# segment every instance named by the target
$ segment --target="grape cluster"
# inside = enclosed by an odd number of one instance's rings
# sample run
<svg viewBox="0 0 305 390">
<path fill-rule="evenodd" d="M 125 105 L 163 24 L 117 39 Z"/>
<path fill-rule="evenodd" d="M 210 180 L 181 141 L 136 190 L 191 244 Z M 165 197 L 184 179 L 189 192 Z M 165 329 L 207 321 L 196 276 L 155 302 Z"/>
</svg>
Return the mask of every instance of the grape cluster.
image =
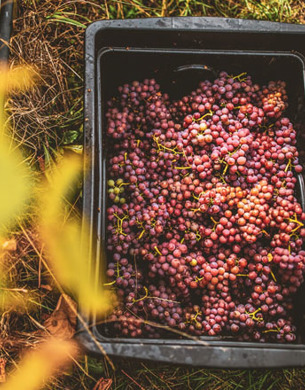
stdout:
<svg viewBox="0 0 305 390">
<path fill-rule="evenodd" d="M 119 93 L 108 102 L 107 120 L 108 152 L 107 166 L 108 186 L 106 241 L 108 257 L 107 285 L 116 290 L 120 302 L 109 320 L 114 322 L 112 329 L 116 336 L 131 337 L 168 337 L 186 333 L 195 336 L 208 335 L 247 341 L 293 342 L 297 339 L 293 316 L 293 300 L 298 288 L 304 280 L 305 252 L 302 248 L 305 235 L 305 215 L 296 197 L 296 174 L 303 172 L 298 155 L 296 130 L 284 113 L 289 104 L 284 82 L 278 81 L 262 86 L 253 83 L 251 77 L 245 73 L 234 76 L 221 71 L 216 81 L 202 81 L 196 90 L 176 101 L 172 101 L 153 78 L 119 87 Z"/>
</svg>

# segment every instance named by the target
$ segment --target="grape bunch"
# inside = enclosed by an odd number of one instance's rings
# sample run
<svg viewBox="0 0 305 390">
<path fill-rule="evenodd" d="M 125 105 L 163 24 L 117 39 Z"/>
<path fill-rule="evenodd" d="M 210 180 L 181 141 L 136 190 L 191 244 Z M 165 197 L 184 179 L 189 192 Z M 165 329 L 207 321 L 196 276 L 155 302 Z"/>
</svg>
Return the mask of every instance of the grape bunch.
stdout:
<svg viewBox="0 0 305 390">
<path fill-rule="evenodd" d="M 107 118 L 107 207 L 106 246 L 108 262 L 106 285 L 117 292 L 118 302 L 108 322 L 113 322 L 110 333 L 118 337 L 151 337 L 210 336 L 247 341 L 272 342 L 294 342 L 296 338 L 296 326 L 294 322 L 294 300 L 298 289 L 304 281 L 305 255 L 303 248 L 305 233 L 305 215 L 297 198 L 297 175 L 303 171 L 297 148 L 297 131 L 285 112 L 289 104 L 284 81 L 272 81 L 262 86 L 254 83 L 246 72 L 235 76 L 222 71 L 214 81 L 201 81 L 196 90 L 176 101 L 172 101 L 167 93 L 163 92 L 155 79 L 146 79 L 142 82 L 136 81 L 119 87 L 117 95 L 108 102 Z"/>
</svg>

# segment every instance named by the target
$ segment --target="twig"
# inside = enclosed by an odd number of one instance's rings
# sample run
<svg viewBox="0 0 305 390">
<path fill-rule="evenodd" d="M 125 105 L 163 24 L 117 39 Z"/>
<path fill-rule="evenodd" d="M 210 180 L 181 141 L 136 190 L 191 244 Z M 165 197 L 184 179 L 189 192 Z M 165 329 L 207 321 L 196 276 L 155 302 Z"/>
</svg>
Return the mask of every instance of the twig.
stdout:
<svg viewBox="0 0 305 390">
<path fill-rule="evenodd" d="M 142 390 L 145 390 L 136 380 L 131 377 L 123 370 L 120 371 L 125 375 L 134 383 Z"/>
</svg>

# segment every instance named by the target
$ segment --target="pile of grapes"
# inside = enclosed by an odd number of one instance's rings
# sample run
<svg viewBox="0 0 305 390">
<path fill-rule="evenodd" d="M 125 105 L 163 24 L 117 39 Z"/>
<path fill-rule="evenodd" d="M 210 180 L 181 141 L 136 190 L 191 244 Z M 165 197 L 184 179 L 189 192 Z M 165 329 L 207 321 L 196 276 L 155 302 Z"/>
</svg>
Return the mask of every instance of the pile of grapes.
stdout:
<svg viewBox="0 0 305 390">
<path fill-rule="evenodd" d="M 109 262 L 107 271 L 108 283 L 117 293 L 120 303 L 110 318 L 116 337 L 164 337 L 165 333 L 176 334 L 221 336 L 246 341 L 277 342 L 292 342 L 296 340 L 296 328 L 293 322 L 293 299 L 304 278 L 305 252 L 302 248 L 305 235 L 304 221 L 305 215 L 296 197 L 297 175 L 302 171 L 296 146 L 296 130 L 284 113 L 288 105 L 285 83 L 280 81 L 270 82 L 265 86 L 256 85 L 246 73 L 234 77 L 222 71 L 214 82 L 202 81 L 197 89 L 178 101 L 171 101 L 153 78 L 119 87 L 119 93 L 109 101 L 107 115 L 108 156 L 107 161 L 108 186 L 107 231 L 106 243 Z"/>
</svg>

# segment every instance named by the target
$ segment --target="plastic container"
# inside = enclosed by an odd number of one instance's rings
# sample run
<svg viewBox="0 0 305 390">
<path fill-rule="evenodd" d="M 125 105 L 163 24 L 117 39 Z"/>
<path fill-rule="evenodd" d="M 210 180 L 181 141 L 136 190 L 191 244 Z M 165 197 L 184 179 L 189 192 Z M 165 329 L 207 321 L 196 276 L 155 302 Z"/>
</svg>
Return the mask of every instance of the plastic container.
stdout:
<svg viewBox="0 0 305 390">
<path fill-rule="evenodd" d="M 161 18 L 152 19 L 104 21 L 96 22 L 89 26 L 86 32 L 85 55 L 86 68 L 85 77 L 85 137 L 84 144 L 85 168 L 88 173 L 84 181 L 84 217 L 90 225 L 91 252 L 95 260 L 92 265 L 98 282 L 102 271 L 101 256 L 105 234 L 106 218 L 105 214 L 106 202 L 106 169 L 107 151 L 111 146 L 105 135 L 105 112 L 107 100 L 115 94 L 118 86 L 135 79 L 140 80 L 154 76 L 161 85 L 161 90 L 169 92 L 171 97 L 183 96 L 194 88 L 200 79 L 213 78 L 216 71 L 223 70 L 236 74 L 246 71 L 259 83 L 280 79 L 286 81 L 290 105 L 287 115 L 296 123 L 304 121 L 305 111 L 305 57 L 305 26 L 300 26 L 265 22 L 215 18 Z M 94 318 L 87 319 L 94 337 L 80 327 L 78 337 L 83 345 L 90 353 L 101 354 L 101 350 L 110 355 L 208 367 L 262 367 L 305 366 L 305 340 L 302 336 L 305 325 L 304 317 L 305 309 L 303 302 L 305 289 L 301 288 L 295 301 L 296 321 L 299 331 L 297 344 L 266 344 L 225 341 L 218 338 L 204 337 L 197 340 L 185 339 L 137 339 L 107 338 L 102 333 Z M 299 175 L 300 186 L 299 195 L 303 208 L 305 208 L 303 176 Z M 300 136 L 299 150 L 305 150 Z"/>
</svg>

